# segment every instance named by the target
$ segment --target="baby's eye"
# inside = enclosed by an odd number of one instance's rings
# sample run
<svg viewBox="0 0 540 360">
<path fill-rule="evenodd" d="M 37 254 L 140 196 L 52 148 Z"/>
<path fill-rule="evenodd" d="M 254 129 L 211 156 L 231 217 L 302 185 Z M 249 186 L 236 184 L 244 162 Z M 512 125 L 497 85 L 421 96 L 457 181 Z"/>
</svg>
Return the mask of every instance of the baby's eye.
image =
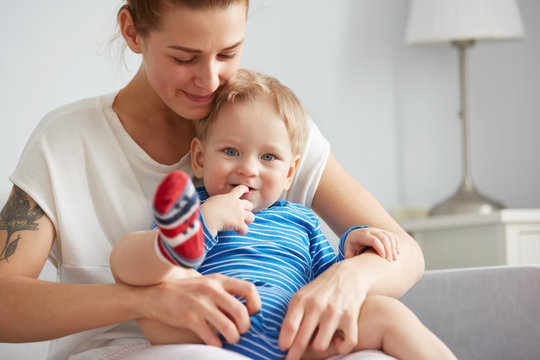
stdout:
<svg viewBox="0 0 540 360">
<path fill-rule="evenodd" d="M 265 161 L 270 161 L 275 160 L 276 157 L 274 155 L 270 154 L 265 154 L 261 156 L 261 159 Z"/>
<path fill-rule="evenodd" d="M 224 153 L 230 156 L 238 156 L 238 151 L 232 148 L 227 148 L 223 150 Z"/>
</svg>

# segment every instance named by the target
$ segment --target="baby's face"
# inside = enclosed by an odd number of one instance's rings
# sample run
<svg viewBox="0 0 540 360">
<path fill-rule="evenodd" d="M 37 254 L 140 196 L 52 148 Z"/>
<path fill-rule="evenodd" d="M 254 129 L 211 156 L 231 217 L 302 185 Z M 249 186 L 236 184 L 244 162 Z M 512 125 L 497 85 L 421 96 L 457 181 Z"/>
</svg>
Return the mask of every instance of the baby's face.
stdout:
<svg viewBox="0 0 540 360">
<path fill-rule="evenodd" d="M 209 195 L 213 195 L 227 193 L 240 184 L 248 186 L 249 190 L 242 198 L 252 202 L 254 212 L 267 208 L 280 198 L 281 194 L 290 187 L 298 162 L 299 156 L 292 153 L 290 141 L 285 122 L 279 116 L 273 106 L 265 101 L 255 101 L 242 104 L 227 104 L 221 108 L 219 114 L 212 124 L 202 145 L 203 153 L 204 172 L 203 177 L 205 186 Z"/>
</svg>

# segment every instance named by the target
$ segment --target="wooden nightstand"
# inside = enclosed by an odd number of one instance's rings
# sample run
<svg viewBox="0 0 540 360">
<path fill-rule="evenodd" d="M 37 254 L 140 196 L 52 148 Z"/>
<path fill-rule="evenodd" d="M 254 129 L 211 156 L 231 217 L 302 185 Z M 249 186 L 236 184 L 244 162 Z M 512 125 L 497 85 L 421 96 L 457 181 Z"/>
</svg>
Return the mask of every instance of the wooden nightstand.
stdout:
<svg viewBox="0 0 540 360">
<path fill-rule="evenodd" d="M 540 209 L 504 209 L 491 214 L 482 215 L 474 214 L 448 215 L 404 220 L 402 224 L 403 228 L 414 236 L 420 245 L 423 251 L 426 263 L 426 269 L 436 269 L 500 265 L 510 265 L 540 263 Z"/>
</svg>

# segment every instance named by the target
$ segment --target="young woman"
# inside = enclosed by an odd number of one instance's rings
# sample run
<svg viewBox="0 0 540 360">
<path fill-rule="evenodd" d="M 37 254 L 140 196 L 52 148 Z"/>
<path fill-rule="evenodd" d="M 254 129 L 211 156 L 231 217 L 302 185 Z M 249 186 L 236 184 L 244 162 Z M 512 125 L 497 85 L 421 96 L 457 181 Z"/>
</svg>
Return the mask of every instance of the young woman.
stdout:
<svg viewBox="0 0 540 360">
<path fill-rule="evenodd" d="M 242 52 L 248 5 L 248 0 L 163 0 L 157 1 L 129 0 L 119 11 L 118 18 L 121 32 L 129 48 L 143 57 L 140 69 L 127 86 L 118 92 L 71 104 L 49 113 L 40 123 L 31 137 L 11 178 L 13 190 L 1 214 L 0 241 L 0 293 L 9 295 L 0 296 L 0 342 L 22 342 L 62 338 L 52 342 L 50 358 L 61 359 L 77 354 L 77 360 L 98 358 L 119 346 L 140 341 L 140 335 L 131 319 L 145 318 L 188 329 L 210 344 L 221 344 L 214 328 L 228 341 L 233 341 L 249 327 L 249 312 L 233 295 L 243 296 L 248 303 L 258 303 L 258 294 L 250 283 L 222 276 L 194 276 L 147 287 L 136 287 L 114 284 L 109 267 L 109 254 L 115 242 L 128 232 L 150 229 L 153 221 L 150 205 L 156 186 L 171 170 L 180 169 L 190 173 L 189 147 L 194 134 L 193 121 L 208 115 L 215 93 L 238 69 Z M 303 160 L 291 189 L 284 195 L 288 200 L 312 207 L 339 235 L 356 224 L 366 224 L 393 232 L 399 239 L 400 256 L 398 261 L 388 262 L 369 251 L 335 265 L 296 294 L 291 303 L 280 334 L 280 346 L 289 350 L 289 359 L 299 358 L 309 346 L 316 350 L 327 348 L 337 331 L 341 340 L 336 342 L 339 352 L 347 353 L 356 345 L 358 313 L 366 294 L 402 295 L 423 273 L 423 258 L 417 244 L 397 225 L 376 200 L 341 167 L 329 152 L 329 145 L 312 123 Z M 58 268 L 60 283 L 48 283 L 36 279 L 49 255 Z"/>
</svg>

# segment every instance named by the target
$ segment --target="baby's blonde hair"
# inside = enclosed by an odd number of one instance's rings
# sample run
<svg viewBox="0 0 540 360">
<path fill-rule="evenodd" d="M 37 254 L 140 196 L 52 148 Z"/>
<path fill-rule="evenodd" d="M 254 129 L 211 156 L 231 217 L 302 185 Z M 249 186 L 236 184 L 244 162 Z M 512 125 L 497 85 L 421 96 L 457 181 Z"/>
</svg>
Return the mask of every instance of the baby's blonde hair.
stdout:
<svg viewBox="0 0 540 360">
<path fill-rule="evenodd" d="M 201 120 L 195 122 L 196 135 L 203 141 L 209 127 L 217 116 L 222 106 L 226 104 L 243 104 L 250 101 L 266 101 L 274 105 L 275 109 L 279 116 L 285 123 L 288 133 L 293 154 L 302 155 L 308 131 L 308 116 L 307 112 L 293 91 L 279 82 L 276 78 L 260 73 L 240 68 L 220 91 L 215 100 L 212 108 L 208 116 Z"/>
</svg>

